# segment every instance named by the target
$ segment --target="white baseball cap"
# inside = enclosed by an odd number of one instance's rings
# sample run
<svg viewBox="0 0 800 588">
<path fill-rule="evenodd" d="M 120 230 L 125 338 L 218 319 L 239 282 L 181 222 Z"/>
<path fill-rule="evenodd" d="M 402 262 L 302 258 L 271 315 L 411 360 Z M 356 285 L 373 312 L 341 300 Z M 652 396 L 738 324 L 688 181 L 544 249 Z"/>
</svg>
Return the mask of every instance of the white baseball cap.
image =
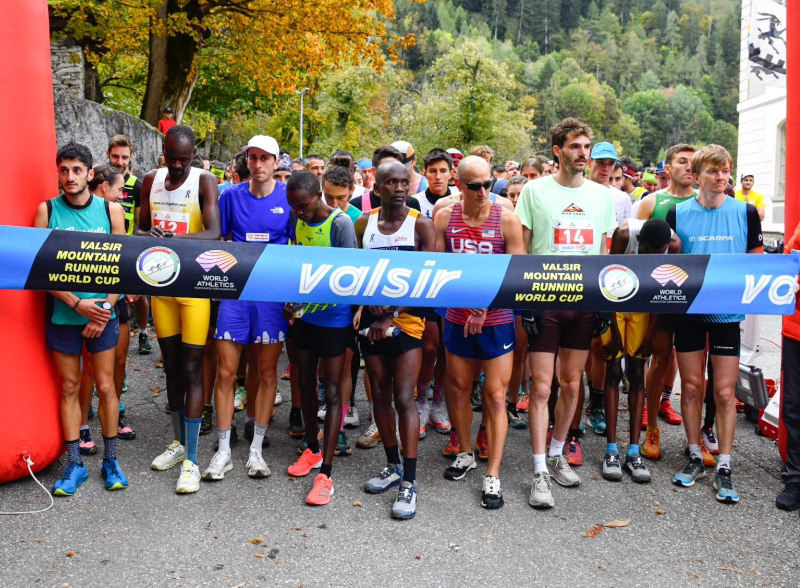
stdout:
<svg viewBox="0 0 800 588">
<path fill-rule="evenodd" d="M 280 150 L 277 141 L 272 137 L 264 135 L 256 135 L 249 140 L 247 145 L 242 148 L 245 152 L 252 148 L 258 148 L 274 156 L 277 160 L 280 156 Z"/>
</svg>

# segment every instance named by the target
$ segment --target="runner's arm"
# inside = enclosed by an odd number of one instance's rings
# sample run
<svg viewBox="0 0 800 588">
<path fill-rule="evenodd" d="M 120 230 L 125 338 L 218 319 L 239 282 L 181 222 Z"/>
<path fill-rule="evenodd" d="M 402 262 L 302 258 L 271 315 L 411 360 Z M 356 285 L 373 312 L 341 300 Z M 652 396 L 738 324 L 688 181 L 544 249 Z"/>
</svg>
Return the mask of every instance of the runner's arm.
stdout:
<svg viewBox="0 0 800 588">
<path fill-rule="evenodd" d="M 157 227 L 152 227 L 152 223 L 150 207 L 150 194 L 156 171 L 154 170 L 147 174 L 143 180 L 140 196 L 141 202 L 140 210 L 135 235 L 140 236 L 163 236 L 163 230 Z"/>
<path fill-rule="evenodd" d="M 172 235 L 176 238 L 199 240 L 218 240 L 221 234 L 220 219 L 218 201 L 219 197 L 218 192 L 218 182 L 216 177 L 209 172 L 202 172 L 200 177 L 199 184 L 200 197 L 202 198 L 202 208 L 204 231 L 179 235 Z"/>
<path fill-rule="evenodd" d="M 637 218 L 641 220 L 649 220 L 652 216 L 654 209 L 656 201 L 656 196 L 653 192 L 653 194 L 649 194 L 643 198 L 637 212 Z"/>
<path fill-rule="evenodd" d="M 629 243 L 630 236 L 630 232 L 627 219 L 613 232 L 610 254 L 624 254 Z"/>
</svg>

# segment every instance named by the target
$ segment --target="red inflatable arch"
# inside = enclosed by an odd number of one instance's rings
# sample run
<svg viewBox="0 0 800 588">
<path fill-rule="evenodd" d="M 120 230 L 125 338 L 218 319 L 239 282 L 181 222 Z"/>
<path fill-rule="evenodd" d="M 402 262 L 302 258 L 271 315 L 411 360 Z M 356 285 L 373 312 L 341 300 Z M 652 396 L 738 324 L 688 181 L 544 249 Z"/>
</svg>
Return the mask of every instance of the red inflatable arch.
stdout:
<svg viewBox="0 0 800 588">
<path fill-rule="evenodd" d="M 5 55 L 0 73 L 0 160 L 4 165 L 2 200 L 0 207 L 0 224 L 31 226 L 37 203 L 58 193 L 55 166 L 56 143 L 50 55 L 48 9 L 46 0 L 28 0 L 21 2 L 2 0 L 3 17 L 0 21 L 0 51 Z M 44 293 L 24 291 L 0 291 L 0 323 L 3 342 L 0 360 L 0 483 L 26 476 L 28 471 L 22 455 L 31 455 L 35 471 L 48 467 L 64 450 L 59 414 L 60 386 L 53 362 L 44 344 Z"/>
</svg>

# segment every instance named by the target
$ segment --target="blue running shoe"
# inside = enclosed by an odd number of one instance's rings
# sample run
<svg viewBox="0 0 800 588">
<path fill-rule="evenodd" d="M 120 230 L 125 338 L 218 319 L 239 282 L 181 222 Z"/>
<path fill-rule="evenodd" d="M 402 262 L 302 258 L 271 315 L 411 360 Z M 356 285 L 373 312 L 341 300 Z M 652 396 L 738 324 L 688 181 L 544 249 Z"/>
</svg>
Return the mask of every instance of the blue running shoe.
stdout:
<svg viewBox="0 0 800 588">
<path fill-rule="evenodd" d="M 120 468 L 117 459 L 104 459 L 102 464 L 101 473 L 102 476 L 105 481 L 105 486 L 106 490 L 116 490 L 128 488 L 128 480 L 127 478 Z"/>
<path fill-rule="evenodd" d="M 391 514 L 392 518 L 401 519 L 413 519 L 416 513 L 417 491 L 417 485 L 404 480 L 401 484 L 398 496 L 393 506 Z"/>
<path fill-rule="evenodd" d="M 119 415 L 121 416 L 125 414 L 126 410 L 126 408 L 123 403 L 119 402 Z"/>
<path fill-rule="evenodd" d="M 90 419 L 94 418 L 95 414 L 93 407 L 90 405 L 88 413 L 88 419 Z"/>
<path fill-rule="evenodd" d="M 124 379 L 124 380 L 121 392 L 124 393 L 128 392 L 128 386 L 127 379 Z"/>
<path fill-rule="evenodd" d="M 589 418 L 589 422 L 596 434 L 601 435 L 605 434 L 606 428 L 606 423 L 605 414 L 602 409 L 593 409 Z"/>
<path fill-rule="evenodd" d="M 399 485 L 402 481 L 404 471 L 402 465 L 391 464 L 387 464 L 378 476 L 368 480 L 365 484 L 365 491 L 378 494 L 383 493 L 395 486 Z"/>
<path fill-rule="evenodd" d="M 739 496 L 731 480 L 731 470 L 727 468 L 721 468 L 717 471 L 714 484 L 713 485 L 714 489 L 717 490 L 716 499 L 721 502 L 732 503 L 737 503 L 739 500 Z"/>
<path fill-rule="evenodd" d="M 69 463 L 66 468 L 62 478 L 55 482 L 52 489 L 52 494 L 56 496 L 72 496 L 77 490 L 88 478 L 88 472 L 84 464 Z"/>
<path fill-rule="evenodd" d="M 673 478 L 673 483 L 685 487 L 693 486 L 696 480 L 701 479 L 705 477 L 705 467 L 702 458 L 696 458 L 690 457 L 689 463 L 687 465 L 682 471 L 677 473 Z"/>
</svg>

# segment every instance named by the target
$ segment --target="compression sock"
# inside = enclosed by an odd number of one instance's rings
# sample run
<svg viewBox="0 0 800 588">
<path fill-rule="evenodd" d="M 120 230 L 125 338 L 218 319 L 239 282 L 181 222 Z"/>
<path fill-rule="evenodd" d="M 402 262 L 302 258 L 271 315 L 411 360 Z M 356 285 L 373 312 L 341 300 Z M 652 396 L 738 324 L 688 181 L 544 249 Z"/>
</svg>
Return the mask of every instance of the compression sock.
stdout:
<svg viewBox="0 0 800 588">
<path fill-rule="evenodd" d="M 104 444 L 104 459 L 113 460 L 117 459 L 116 451 L 117 447 L 117 436 L 109 437 L 103 436 Z"/>
<path fill-rule="evenodd" d="M 387 462 L 398 466 L 402 464 L 398 445 L 394 445 L 390 447 L 384 446 L 385 451 L 387 458 Z"/>
<path fill-rule="evenodd" d="M 263 441 L 267 431 L 268 425 L 261 425 L 255 422 L 253 439 L 251 443 L 250 450 L 261 450 L 262 448 Z"/>
<path fill-rule="evenodd" d="M 186 459 L 198 465 L 197 450 L 198 446 L 200 426 L 202 421 L 202 418 L 191 418 L 185 417 L 185 431 L 187 455 Z"/>
<path fill-rule="evenodd" d="M 413 483 L 415 482 L 416 476 L 417 458 L 405 458 L 403 461 L 404 472 L 403 477 L 403 481 L 407 481 Z"/>
<path fill-rule="evenodd" d="M 65 441 L 66 445 L 68 456 L 69 463 L 75 463 L 73 464 L 83 465 L 83 463 L 80 452 L 80 440 L 76 440 L 74 441 Z"/>
<path fill-rule="evenodd" d="M 669 401 L 673 390 L 672 387 L 670 387 L 664 386 L 663 389 L 660 400 L 660 402 Z"/>
<path fill-rule="evenodd" d="M 218 451 L 230 454 L 231 453 L 230 444 L 231 429 L 218 429 Z"/>
<path fill-rule="evenodd" d="M 604 394 L 602 390 L 598 390 L 590 387 L 589 404 L 590 410 L 601 409 L 603 408 L 603 396 Z"/>
<path fill-rule="evenodd" d="M 323 463 L 319 469 L 319 473 L 325 475 L 329 478 L 331 478 L 332 470 L 332 464 L 327 464 Z"/>
</svg>

